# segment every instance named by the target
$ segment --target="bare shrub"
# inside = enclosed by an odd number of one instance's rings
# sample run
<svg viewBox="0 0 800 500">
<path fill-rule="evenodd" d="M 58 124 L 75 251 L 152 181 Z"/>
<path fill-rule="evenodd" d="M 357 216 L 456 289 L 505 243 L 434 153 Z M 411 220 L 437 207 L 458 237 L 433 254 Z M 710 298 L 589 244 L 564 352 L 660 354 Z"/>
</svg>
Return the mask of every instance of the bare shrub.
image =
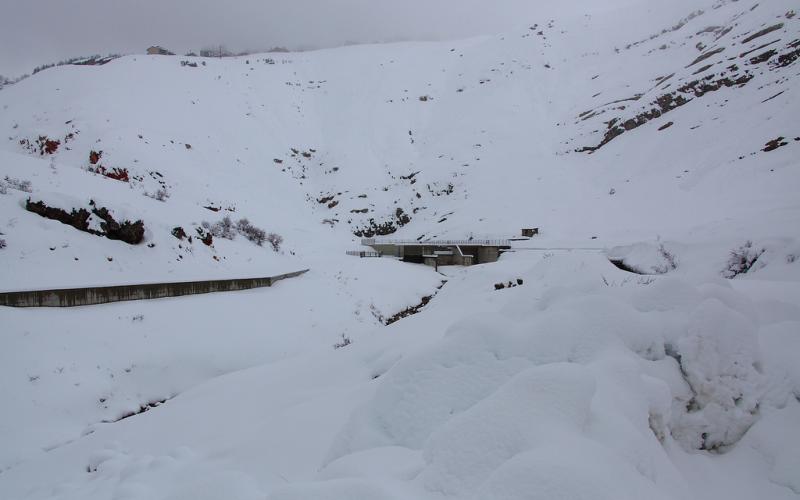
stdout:
<svg viewBox="0 0 800 500">
<path fill-rule="evenodd" d="M 222 220 L 208 227 L 205 221 L 202 226 L 207 228 L 211 234 L 215 237 L 232 240 L 236 237 L 236 232 L 233 221 L 231 220 L 229 216 L 225 216 Z"/>
<path fill-rule="evenodd" d="M 209 232 L 205 231 L 211 226 L 208 222 L 204 221 L 202 224 L 202 227 L 195 228 L 199 239 L 207 246 L 211 246 L 213 243 L 213 235 Z"/>
<path fill-rule="evenodd" d="M 722 271 L 722 275 L 726 278 L 731 279 L 741 274 L 745 274 L 752 270 L 761 255 L 765 252 L 765 248 L 754 248 L 752 241 L 749 240 L 738 248 L 731 251 L 726 269 Z"/>
<path fill-rule="evenodd" d="M 276 233 L 269 233 L 266 238 L 271 245 L 274 251 L 276 252 L 280 251 L 280 246 L 283 242 L 283 237 Z"/>
<path fill-rule="evenodd" d="M 333 345 L 334 349 L 339 349 L 347 346 L 351 344 L 352 342 L 351 340 L 346 334 L 342 333 L 341 335 L 342 341 L 338 342 Z"/>
<path fill-rule="evenodd" d="M 663 243 L 659 245 L 658 251 L 659 255 L 663 258 L 663 262 L 657 265 L 653 266 L 653 270 L 658 274 L 664 274 L 668 272 L 676 269 L 678 265 L 676 256 L 664 247 Z"/>
<path fill-rule="evenodd" d="M 165 202 L 170 197 L 169 193 L 166 189 L 162 188 L 153 193 L 145 192 L 144 195 L 154 199 L 158 201 Z"/>
<path fill-rule="evenodd" d="M 237 222 L 236 227 L 239 232 L 249 240 L 260 246 L 262 246 L 267 237 L 266 232 L 263 230 L 251 224 L 248 219 L 242 218 Z"/>
<path fill-rule="evenodd" d="M 265 242 L 269 242 L 273 250 L 278 252 L 283 239 L 280 235 L 273 233 L 268 234 L 262 229 L 254 225 L 246 218 L 241 218 L 235 223 L 231 220 L 229 216 L 225 216 L 222 220 L 213 224 L 203 221 L 202 226 L 207 232 L 215 237 L 233 240 L 237 232 L 252 242 L 262 247 Z"/>
<path fill-rule="evenodd" d="M 172 229 L 171 234 L 175 237 L 180 240 L 182 240 L 187 237 L 187 235 L 185 231 L 182 227 L 178 226 L 177 226 Z"/>
<path fill-rule="evenodd" d="M 31 181 L 12 178 L 6 176 L 3 182 L 0 182 L 0 194 L 7 194 L 7 188 L 15 189 L 22 192 L 31 193 L 32 191 L 32 186 Z"/>
</svg>

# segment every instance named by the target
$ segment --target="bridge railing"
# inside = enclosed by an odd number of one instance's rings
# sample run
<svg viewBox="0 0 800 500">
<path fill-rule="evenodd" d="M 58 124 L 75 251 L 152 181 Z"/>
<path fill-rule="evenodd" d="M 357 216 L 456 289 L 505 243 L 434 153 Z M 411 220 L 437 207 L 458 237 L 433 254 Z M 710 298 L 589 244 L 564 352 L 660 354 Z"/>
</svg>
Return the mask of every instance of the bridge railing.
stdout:
<svg viewBox="0 0 800 500">
<path fill-rule="evenodd" d="M 459 245 L 464 246 L 511 246 L 510 240 L 506 239 L 474 239 L 452 240 L 439 240 L 435 239 L 425 240 L 415 240 L 363 238 L 360 243 L 365 246 L 384 245 L 422 246 L 455 246 Z"/>
<path fill-rule="evenodd" d="M 377 258 L 381 257 L 381 253 L 374 251 L 366 251 L 358 250 L 356 251 L 346 251 L 346 254 L 350 256 L 354 256 L 362 258 Z"/>
</svg>

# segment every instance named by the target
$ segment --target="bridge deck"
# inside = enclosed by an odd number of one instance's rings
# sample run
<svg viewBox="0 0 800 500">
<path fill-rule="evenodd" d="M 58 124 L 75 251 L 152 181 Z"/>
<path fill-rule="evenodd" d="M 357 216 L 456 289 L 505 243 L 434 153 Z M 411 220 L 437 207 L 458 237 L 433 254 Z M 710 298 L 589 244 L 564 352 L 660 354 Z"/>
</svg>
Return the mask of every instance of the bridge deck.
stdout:
<svg viewBox="0 0 800 500">
<path fill-rule="evenodd" d="M 428 247 L 435 246 L 478 246 L 501 247 L 511 247 L 511 242 L 507 239 L 476 239 L 454 240 L 414 240 L 363 238 L 361 241 L 362 245 L 368 246 L 381 245 L 410 246 L 424 246 Z"/>
</svg>

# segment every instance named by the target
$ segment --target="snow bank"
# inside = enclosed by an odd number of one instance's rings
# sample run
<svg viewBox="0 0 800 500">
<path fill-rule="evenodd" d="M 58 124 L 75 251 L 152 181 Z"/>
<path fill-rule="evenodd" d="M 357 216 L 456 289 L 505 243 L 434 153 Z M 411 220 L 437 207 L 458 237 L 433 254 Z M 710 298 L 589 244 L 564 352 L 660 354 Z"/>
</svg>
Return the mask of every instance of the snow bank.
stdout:
<svg viewBox="0 0 800 500">
<path fill-rule="evenodd" d="M 687 447 L 713 449 L 737 442 L 755 420 L 763 397 L 765 381 L 760 369 L 759 352 L 756 326 L 748 318 L 714 298 L 703 301 L 691 314 L 687 335 L 678 340 L 677 350 L 683 372 L 695 395 L 688 405 L 688 413 L 684 415 L 674 432 L 675 437 Z"/>
<path fill-rule="evenodd" d="M 539 308 L 522 315 L 516 305 L 513 321 L 506 315 L 480 314 L 452 325 L 441 340 L 424 351 L 404 358 L 379 378 L 375 394 L 354 412 L 331 446 L 328 460 L 334 463 L 375 450 L 397 447 L 421 451 L 425 466 L 415 481 L 429 493 L 464 498 L 551 498 L 557 491 L 569 498 L 683 498 L 689 486 L 671 462 L 669 449 L 728 451 L 768 408 L 779 408 L 781 397 L 765 397 L 768 377 L 762 372 L 758 318 L 751 300 L 722 281 L 695 284 L 682 278 L 659 278 L 656 282 L 615 288 L 586 277 L 538 300 Z M 526 274 L 547 274 L 546 266 L 564 267 L 565 262 L 547 258 Z M 515 301 L 530 303 L 541 287 L 516 292 Z M 783 405 L 788 394 L 786 386 L 782 390 Z"/>
</svg>

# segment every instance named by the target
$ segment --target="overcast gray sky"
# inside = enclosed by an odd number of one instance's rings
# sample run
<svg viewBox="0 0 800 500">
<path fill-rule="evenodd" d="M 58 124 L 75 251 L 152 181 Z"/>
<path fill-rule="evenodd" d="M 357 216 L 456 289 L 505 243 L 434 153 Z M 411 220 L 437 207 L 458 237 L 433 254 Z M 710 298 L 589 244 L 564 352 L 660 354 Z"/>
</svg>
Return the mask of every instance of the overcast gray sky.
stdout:
<svg viewBox="0 0 800 500">
<path fill-rule="evenodd" d="M 606 0 L 244 0 L 0 0 L 0 74 L 10 77 L 29 72 L 34 66 L 67 58 L 98 53 L 142 53 L 149 45 L 160 44 L 180 54 L 207 45 L 224 44 L 232 50 L 262 49 L 280 45 L 295 48 L 329 47 L 351 42 L 451 39 L 483 34 L 494 34 L 518 27 L 569 6 L 580 9 L 602 6 Z M 620 2 L 642 3 L 651 0 L 614 0 Z"/>
</svg>

